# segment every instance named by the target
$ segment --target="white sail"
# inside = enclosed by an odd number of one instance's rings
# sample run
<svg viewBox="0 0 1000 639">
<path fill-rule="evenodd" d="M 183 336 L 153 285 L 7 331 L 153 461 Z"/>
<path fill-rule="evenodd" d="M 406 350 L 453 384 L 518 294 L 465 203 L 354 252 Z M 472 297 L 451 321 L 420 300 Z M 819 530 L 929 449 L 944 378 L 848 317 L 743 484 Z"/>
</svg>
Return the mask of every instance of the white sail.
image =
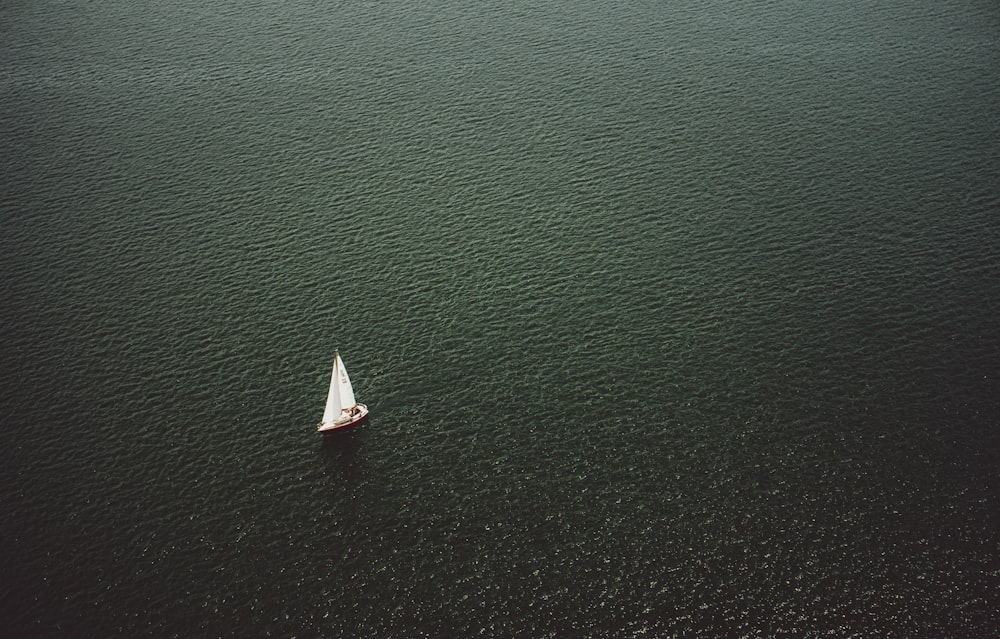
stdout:
<svg viewBox="0 0 1000 639">
<path fill-rule="evenodd" d="M 322 420 L 322 425 L 331 424 L 340 416 L 342 409 L 338 365 L 342 363 L 337 352 L 334 361 L 329 392 Z M 353 391 L 350 398 L 353 404 Z"/>
<path fill-rule="evenodd" d="M 340 365 L 335 367 L 335 371 L 339 370 L 339 393 L 340 409 L 346 409 L 356 406 L 356 402 L 352 386 L 345 365 L 337 352 L 335 359 L 335 365 Z"/>
</svg>

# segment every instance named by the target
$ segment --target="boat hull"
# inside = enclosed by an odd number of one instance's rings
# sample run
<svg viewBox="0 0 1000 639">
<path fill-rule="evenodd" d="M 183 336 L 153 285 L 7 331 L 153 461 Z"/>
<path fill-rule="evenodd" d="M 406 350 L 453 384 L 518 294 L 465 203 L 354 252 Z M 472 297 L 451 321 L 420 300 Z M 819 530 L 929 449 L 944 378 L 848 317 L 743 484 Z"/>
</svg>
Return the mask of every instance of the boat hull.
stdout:
<svg viewBox="0 0 1000 639">
<path fill-rule="evenodd" d="M 365 421 L 369 414 L 368 407 L 364 404 L 356 404 L 360 410 L 359 414 L 351 420 L 346 422 L 329 425 L 320 424 L 317 431 L 324 435 L 336 432 L 340 432 L 352 428 Z"/>
</svg>

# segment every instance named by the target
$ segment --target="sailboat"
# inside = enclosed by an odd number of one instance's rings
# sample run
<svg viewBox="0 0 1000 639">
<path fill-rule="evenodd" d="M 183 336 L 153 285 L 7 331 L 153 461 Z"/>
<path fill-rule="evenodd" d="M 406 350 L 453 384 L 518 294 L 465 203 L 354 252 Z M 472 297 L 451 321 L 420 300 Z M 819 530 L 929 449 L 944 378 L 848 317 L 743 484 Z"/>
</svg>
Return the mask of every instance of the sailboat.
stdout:
<svg viewBox="0 0 1000 639">
<path fill-rule="evenodd" d="M 335 354 L 329 391 L 322 420 L 318 427 L 318 431 L 324 434 L 349 428 L 359 424 L 367 418 L 369 412 L 367 406 L 356 402 L 352 386 L 346 369 L 338 351 Z"/>
</svg>

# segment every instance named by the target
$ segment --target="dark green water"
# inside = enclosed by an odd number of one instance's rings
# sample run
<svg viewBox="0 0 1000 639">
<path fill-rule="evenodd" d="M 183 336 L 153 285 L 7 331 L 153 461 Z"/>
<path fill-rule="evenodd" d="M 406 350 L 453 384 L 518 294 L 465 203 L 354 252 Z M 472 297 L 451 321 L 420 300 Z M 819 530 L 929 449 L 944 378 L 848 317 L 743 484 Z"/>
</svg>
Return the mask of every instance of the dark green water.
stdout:
<svg viewBox="0 0 1000 639">
<path fill-rule="evenodd" d="M 0 7 L 0 321 L 1 635 L 21 637 L 416 637 L 990 637 L 1000 625 L 1000 12 L 991 2 L 616 2 L 360 2 L 16 2 Z M 324 442 L 317 434 L 334 349 L 339 347 L 372 417 L 364 427 Z"/>
</svg>

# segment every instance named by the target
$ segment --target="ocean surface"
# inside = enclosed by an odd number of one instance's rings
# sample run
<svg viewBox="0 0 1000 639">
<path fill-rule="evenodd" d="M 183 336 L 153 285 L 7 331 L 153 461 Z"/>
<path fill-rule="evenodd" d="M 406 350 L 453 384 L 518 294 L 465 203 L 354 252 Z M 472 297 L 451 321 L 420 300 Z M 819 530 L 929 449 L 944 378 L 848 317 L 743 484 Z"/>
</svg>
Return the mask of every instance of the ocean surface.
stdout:
<svg viewBox="0 0 1000 639">
<path fill-rule="evenodd" d="M 1000 617 L 1000 8 L 994 0 L 790 1 L 406 1 L 9 0 L 0 6 L 0 631 L 3 637 L 997 637 Z M 338 347 L 372 418 L 355 430 L 324 441 L 316 431 Z"/>
</svg>

